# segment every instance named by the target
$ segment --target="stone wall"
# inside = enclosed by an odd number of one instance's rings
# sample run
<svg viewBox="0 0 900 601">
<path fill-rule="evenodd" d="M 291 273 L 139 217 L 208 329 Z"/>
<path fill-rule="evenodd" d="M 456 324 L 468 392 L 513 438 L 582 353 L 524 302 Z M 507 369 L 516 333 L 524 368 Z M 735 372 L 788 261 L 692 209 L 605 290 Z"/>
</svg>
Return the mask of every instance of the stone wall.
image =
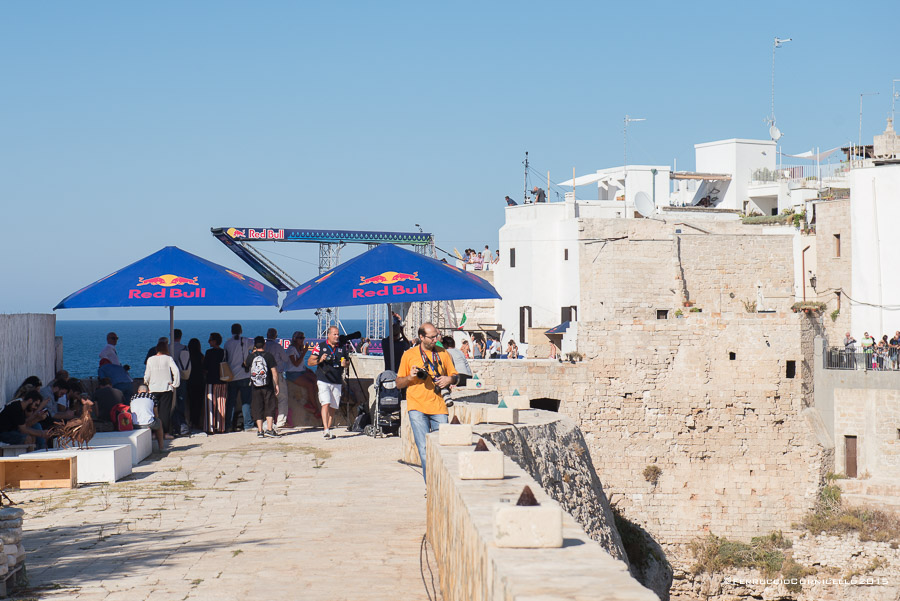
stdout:
<svg viewBox="0 0 900 601">
<path fill-rule="evenodd" d="M 786 311 L 794 301 L 793 288 L 793 237 L 788 235 L 762 235 L 758 228 L 736 224 L 703 223 L 703 229 L 680 223 L 669 224 L 646 220 L 585 220 L 581 240 L 581 296 L 580 321 L 597 321 L 607 319 L 655 319 L 659 310 L 668 310 L 670 319 L 688 301 L 706 313 L 747 312 L 743 303 L 756 303 L 757 309 Z"/>
<path fill-rule="evenodd" d="M 427 535 L 433 548 L 439 569 L 441 593 L 445 601 L 485 601 L 499 599 L 578 599 L 656 601 L 657 596 L 632 578 L 625 563 L 612 557 L 600 544 L 592 540 L 568 513 L 563 513 L 563 548 L 513 549 L 496 547 L 493 540 L 494 509 L 504 503 L 515 503 L 523 487 L 530 486 L 541 504 L 555 504 L 554 500 L 521 468 L 505 457 L 506 479 L 485 481 L 458 479 L 458 454 L 472 451 L 472 447 L 443 447 L 437 444 L 437 433 L 428 436 Z"/>
<path fill-rule="evenodd" d="M 57 364 L 57 347 L 55 333 L 55 314 L 14 314 L 0 316 L 0 404 L 4 405 L 26 377 L 36 374 L 45 384 L 53 378 Z"/>
<path fill-rule="evenodd" d="M 842 295 L 839 300 L 838 291 L 842 289 L 847 294 L 852 295 L 851 284 L 851 254 L 850 199 L 816 203 L 816 258 L 815 273 L 817 280 L 815 300 L 825 302 L 827 306 L 826 313 L 829 317 L 824 320 L 825 331 L 830 346 L 842 346 L 845 333 L 851 330 L 849 299 Z M 835 320 L 830 319 L 830 314 L 840 307 L 840 312 Z M 836 234 L 840 236 L 840 257 L 837 252 Z M 862 332 L 857 332 L 856 337 L 860 340 Z"/>
</svg>

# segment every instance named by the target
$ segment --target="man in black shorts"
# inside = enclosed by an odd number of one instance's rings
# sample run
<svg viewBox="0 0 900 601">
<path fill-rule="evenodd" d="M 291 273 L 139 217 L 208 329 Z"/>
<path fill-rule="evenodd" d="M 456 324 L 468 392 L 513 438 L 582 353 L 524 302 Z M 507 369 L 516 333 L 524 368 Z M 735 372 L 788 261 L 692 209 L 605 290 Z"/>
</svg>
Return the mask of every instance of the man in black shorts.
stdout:
<svg viewBox="0 0 900 601">
<path fill-rule="evenodd" d="M 256 423 L 259 437 L 278 437 L 274 427 L 274 422 L 277 411 L 277 395 L 279 391 L 278 373 L 276 359 L 264 349 L 266 341 L 263 336 L 257 336 L 254 340 L 254 348 L 244 362 L 244 366 L 250 374 L 251 396 L 251 414 Z M 263 419 L 265 419 L 267 428 L 263 431 Z"/>
</svg>

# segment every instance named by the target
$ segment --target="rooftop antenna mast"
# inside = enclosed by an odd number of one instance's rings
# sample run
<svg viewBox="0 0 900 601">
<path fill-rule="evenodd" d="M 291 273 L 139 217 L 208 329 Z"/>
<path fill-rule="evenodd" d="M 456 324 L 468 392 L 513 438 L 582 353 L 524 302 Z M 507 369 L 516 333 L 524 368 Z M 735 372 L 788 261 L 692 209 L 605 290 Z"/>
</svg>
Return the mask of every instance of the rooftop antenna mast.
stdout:
<svg viewBox="0 0 900 601">
<path fill-rule="evenodd" d="M 897 82 L 900 82 L 900 79 L 892 79 L 892 100 L 891 119 L 893 123 L 895 116 L 895 100 L 900 97 L 900 92 L 897 92 L 895 88 Z"/>
<path fill-rule="evenodd" d="M 776 125 L 775 108 L 775 63 L 776 49 L 780 48 L 785 43 L 792 41 L 792 38 L 783 38 L 775 37 L 773 45 L 772 62 L 771 95 L 771 111 L 770 116 L 765 120 L 769 127 L 769 133 L 772 140 L 776 142 L 784 135 L 779 130 Z"/>
<path fill-rule="evenodd" d="M 632 122 L 641 122 L 647 120 L 644 118 L 633 118 L 626 114 L 624 118 L 623 139 L 623 200 L 625 203 L 625 213 L 627 217 L 627 204 L 628 206 L 627 197 L 627 138 L 628 124 Z"/>
<path fill-rule="evenodd" d="M 861 158 L 865 160 L 865 149 L 862 144 L 861 137 L 861 133 L 863 114 L 863 97 L 868 96 L 879 95 L 879 92 L 873 92 L 871 93 L 860 93 L 860 101 L 859 122 L 858 141 L 857 148 L 857 152 L 861 152 Z"/>
<path fill-rule="evenodd" d="M 527 202 L 528 194 L 527 183 L 529 166 L 529 162 L 528 151 L 525 152 L 524 169 L 524 179 L 523 188 L 524 192 L 523 197 L 523 203 Z"/>
</svg>

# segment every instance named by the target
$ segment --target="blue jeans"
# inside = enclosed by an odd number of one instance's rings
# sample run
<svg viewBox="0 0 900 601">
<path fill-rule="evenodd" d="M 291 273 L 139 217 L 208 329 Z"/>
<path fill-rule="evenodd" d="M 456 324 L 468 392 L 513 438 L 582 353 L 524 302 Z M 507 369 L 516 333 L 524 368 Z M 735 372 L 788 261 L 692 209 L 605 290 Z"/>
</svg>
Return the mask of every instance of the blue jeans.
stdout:
<svg viewBox="0 0 900 601">
<path fill-rule="evenodd" d="M 430 415 L 414 410 L 410 410 L 408 415 L 414 438 L 418 451 L 422 468 L 423 478 L 425 480 L 426 472 L 426 437 L 428 433 L 438 430 L 440 424 L 444 424 L 448 423 L 448 414 L 438 414 Z"/>
<path fill-rule="evenodd" d="M 228 382 L 227 389 L 225 416 L 225 422 L 227 430 L 232 426 L 234 413 L 238 395 L 240 395 L 240 407 L 243 417 L 244 429 L 247 430 L 255 429 L 255 424 L 252 419 L 251 414 L 251 390 L 249 378 L 245 378 Z"/>
</svg>

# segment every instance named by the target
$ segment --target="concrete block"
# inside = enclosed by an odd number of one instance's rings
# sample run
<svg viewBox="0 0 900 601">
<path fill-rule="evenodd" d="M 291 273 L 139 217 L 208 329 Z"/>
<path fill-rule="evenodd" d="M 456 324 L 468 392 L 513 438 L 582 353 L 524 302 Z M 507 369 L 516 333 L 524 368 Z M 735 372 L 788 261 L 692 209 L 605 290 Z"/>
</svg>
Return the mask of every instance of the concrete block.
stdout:
<svg viewBox="0 0 900 601">
<path fill-rule="evenodd" d="M 501 503 L 494 506 L 494 542 L 497 547 L 512 548 L 561 548 L 563 543 L 562 526 L 562 510 L 557 504 L 549 504 L 524 507 Z"/>
<path fill-rule="evenodd" d="M 38 451 L 22 455 L 22 457 L 77 457 L 77 484 L 98 483 L 112 483 L 132 473 L 132 452 L 130 446 L 122 445 L 110 445 L 84 449 L 70 449 Z"/>
<path fill-rule="evenodd" d="M 131 447 L 132 453 L 132 465 L 135 466 L 150 455 L 152 451 L 153 436 L 151 430 L 147 429 L 136 429 L 131 431 L 117 432 L 99 432 L 91 439 L 90 446 L 113 445 L 127 445 Z"/>
<path fill-rule="evenodd" d="M 516 396 L 505 396 L 503 399 L 508 408 L 523 410 L 526 410 L 530 409 L 530 397 L 523 395 L 518 395 Z"/>
<path fill-rule="evenodd" d="M 472 424 L 441 424 L 439 428 L 439 443 L 443 446 L 469 446 L 473 444 L 472 439 Z"/>
<path fill-rule="evenodd" d="M 510 408 L 505 408 L 491 407 L 486 409 L 483 415 L 482 422 L 499 423 L 506 423 L 515 424 L 519 423 L 518 416 L 518 409 Z"/>
<path fill-rule="evenodd" d="M 498 451 L 483 451 L 479 452 L 466 450 L 459 453 L 458 459 L 459 475 L 462 480 L 495 480 L 504 478 L 504 454 Z"/>
</svg>

